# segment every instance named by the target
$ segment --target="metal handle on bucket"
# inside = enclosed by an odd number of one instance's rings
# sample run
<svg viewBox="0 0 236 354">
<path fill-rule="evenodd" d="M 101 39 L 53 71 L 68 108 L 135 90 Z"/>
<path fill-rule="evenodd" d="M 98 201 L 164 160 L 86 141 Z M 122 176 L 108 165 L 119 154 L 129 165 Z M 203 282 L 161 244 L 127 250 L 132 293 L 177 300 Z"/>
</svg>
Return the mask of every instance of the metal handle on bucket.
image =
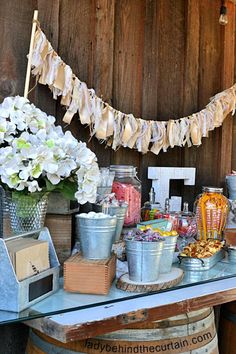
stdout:
<svg viewBox="0 0 236 354">
<path fill-rule="evenodd" d="M 205 263 L 203 259 L 195 257 L 190 257 L 180 256 L 181 255 L 177 256 L 179 260 L 179 264 L 181 264 L 183 259 L 192 259 L 197 260 L 201 262 L 203 267 L 205 267 Z"/>
</svg>

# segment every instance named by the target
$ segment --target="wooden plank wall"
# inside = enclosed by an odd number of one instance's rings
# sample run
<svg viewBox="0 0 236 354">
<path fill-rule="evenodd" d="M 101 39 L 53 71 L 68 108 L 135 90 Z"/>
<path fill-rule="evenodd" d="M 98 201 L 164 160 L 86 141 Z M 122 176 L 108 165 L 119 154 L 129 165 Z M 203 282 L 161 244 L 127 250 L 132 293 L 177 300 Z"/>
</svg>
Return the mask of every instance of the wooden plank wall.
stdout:
<svg viewBox="0 0 236 354">
<path fill-rule="evenodd" d="M 208 103 L 210 97 L 233 83 L 234 61 L 233 41 L 235 28 L 235 6 L 229 1 L 229 17 L 231 22 L 225 27 L 218 25 L 221 0 L 37 0 L 0 0 L 0 27 L 2 35 L 0 58 L 0 94 L 1 98 L 11 94 L 22 94 L 26 64 L 26 55 L 28 50 L 33 9 L 38 8 L 41 26 L 65 62 L 69 64 L 76 75 L 116 108 L 127 113 L 132 113 L 137 117 L 149 119 L 166 120 L 188 115 L 201 109 Z M 211 133 L 208 139 L 204 139 L 202 146 L 189 148 L 174 148 L 156 156 L 150 152 L 143 156 L 136 151 L 122 148 L 115 152 L 101 144 L 94 138 L 88 144 L 96 153 L 101 166 L 112 164 L 131 164 L 137 166 L 143 186 L 143 199 L 146 201 L 151 184 L 147 177 L 147 166 L 193 166 L 197 168 L 196 187 L 185 187 L 178 181 L 172 184 L 172 194 L 178 195 L 183 194 L 185 200 L 192 201 L 203 185 L 224 185 L 224 174 L 230 170 L 231 166 L 236 169 L 236 148 L 233 142 L 236 137 L 236 126 L 232 124 L 232 118 L 227 118 L 225 129 L 218 129 Z M 59 124 L 64 113 L 60 105 L 53 101 L 49 90 L 45 87 L 38 87 L 30 96 L 33 101 L 48 113 L 56 114 Z M 69 127 L 80 140 L 89 141 L 88 129 L 81 126 L 76 116 Z"/>
</svg>

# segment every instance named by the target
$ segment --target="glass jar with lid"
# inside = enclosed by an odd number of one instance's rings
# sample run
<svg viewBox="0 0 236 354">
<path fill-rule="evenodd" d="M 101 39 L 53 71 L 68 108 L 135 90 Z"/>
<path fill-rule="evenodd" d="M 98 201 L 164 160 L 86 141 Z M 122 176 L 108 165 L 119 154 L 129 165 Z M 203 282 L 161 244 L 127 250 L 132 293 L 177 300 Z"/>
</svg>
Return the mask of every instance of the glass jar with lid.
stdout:
<svg viewBox="0 0 236 354">
<path fill-rule="evenodd" d="M 203 240 L 207 240 L 208 238 L 212 238 L 222 240 L 222 232 L 224 228 L 226 223 L 229 210 L 229 203 L 227 198 L 223 194 L 223 188 L 207 187 L 203 187 L 203 192 L 197 198 L 195 202 L 195 209 L 197 221 L 198 239 Z"/>
<path fill-rule="evenodd" d="M 124 222 L 124 226 L 133 226 L 140 221 L 141 211 L 141 182 L 137 176 L 136 167 L 128 165 L 111 165 L 109 170 L 115 172 L 115 176 L 112 187 L 112 192 L 114 192 L 118 200 L 122 200 L 128 202 L 128 207 Z"/>
</svg>

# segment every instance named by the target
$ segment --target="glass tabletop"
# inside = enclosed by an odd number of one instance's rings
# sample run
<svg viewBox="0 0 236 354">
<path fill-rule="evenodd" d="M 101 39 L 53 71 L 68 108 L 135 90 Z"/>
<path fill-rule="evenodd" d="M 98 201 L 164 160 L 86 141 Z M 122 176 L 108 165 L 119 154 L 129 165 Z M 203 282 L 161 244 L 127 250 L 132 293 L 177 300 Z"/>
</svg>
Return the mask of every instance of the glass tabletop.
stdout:
<svg viewBox="0 0 236 354">
<path fill-rule="evenodd" d="M 88 308 L 95 308 L 100 305 L 108 305 L 117 302 L 124 301 L 128 299 L 135 299 L 141 297 L 147 297 L 152 294 L 157 292 L 139 293 L 127 292 L 116 288 L 117 278 L 113 283 L 108 295 L 94 295 L 88 294 L 70 293 L 63 290 L 63 277 L 60 280 L 60 289 L 55 293 L 40 301 L 33 306 L 21 312 L 14 312 L 0 311 L 0 323 L 1 325 L 12 322 L 23 321 L 46 316 L 64 313 L 67 312 L 80 310 Z M 171 288 L 158 291 L 161 292 L 166 292 L 166 296 L 171 295 L 171 291 L 185 287 L 187 292 L 188 287 L 204 283 L 209 284 L 213 281 L 236 277 L 236 263 L 229 263 L 226 257 L 210 269 L 202 271 L 184 271 L 184 276 L 181 282 L 177 285 Z M 122 270 L 118 275 L 125 271 L 126 263 L 122 261 Z M 173 267 L 180 268 L 180 264 L 174 262 Z"/>
</svg>

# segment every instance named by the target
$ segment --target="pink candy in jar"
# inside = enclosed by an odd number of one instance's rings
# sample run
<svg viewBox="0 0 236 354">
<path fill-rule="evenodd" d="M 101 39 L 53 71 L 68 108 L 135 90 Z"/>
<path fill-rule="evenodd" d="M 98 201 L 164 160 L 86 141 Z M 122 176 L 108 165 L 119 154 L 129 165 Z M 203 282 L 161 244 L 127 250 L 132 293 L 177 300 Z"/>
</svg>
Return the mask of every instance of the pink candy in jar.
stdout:
<svg viewBox="0 0 236 354">
<path fill-rule="evenodd" d="M 185 202 L 183 212 L 177 213 L 175 215 L 175 222 L 172 223 L 173 227 L 181 237 L 188 238 L 196 236 L 197 232 L 197 224 L 195 214 L 189 211 L 188 208 L 188 204 L 189 203 Z"/>
<path fill-rule="evenodd" d="M 126 165 L 110 165 L 110 170 L 115 172 L 115 176 L 114 181 L 112 187 L 112 192 L 114 192 L 118 200 L 123 200 L 128 203 L 128 207 L 126 216 L 124 222 L 124 226 L 133 226 L 140 221 L 141 211 L 141 183 L 138 179 L 136 175 L 136 168 L 132 166 Z"/>
</svg>

